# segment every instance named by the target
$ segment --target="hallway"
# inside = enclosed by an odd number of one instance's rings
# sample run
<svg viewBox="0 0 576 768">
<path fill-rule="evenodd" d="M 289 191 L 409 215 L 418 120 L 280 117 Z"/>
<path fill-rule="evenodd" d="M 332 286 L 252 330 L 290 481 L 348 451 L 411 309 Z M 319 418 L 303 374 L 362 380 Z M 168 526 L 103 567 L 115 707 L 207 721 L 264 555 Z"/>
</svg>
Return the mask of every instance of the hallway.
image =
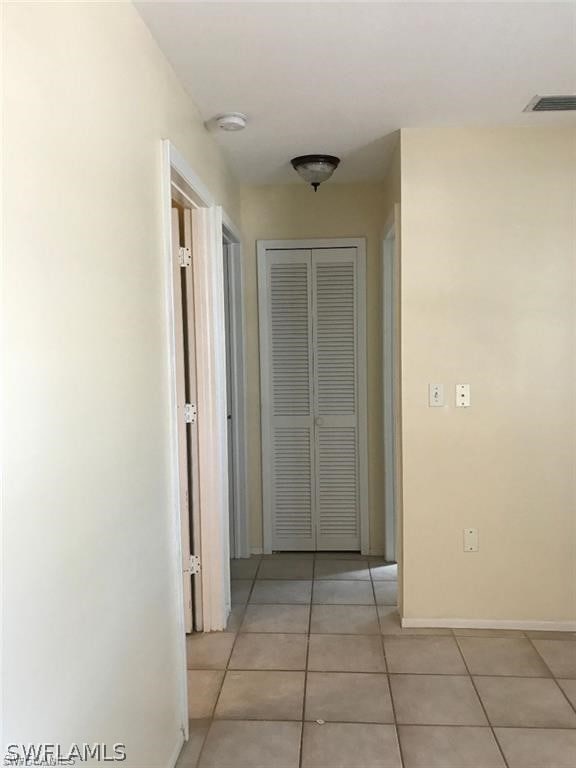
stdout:
<svg viewBox="0 0 576 768">
<path fill-rule="evenodd" d="M 231 562 L 233 611 L 226 632 L 188 637 L 190 737 L 176 768 L 412 768 L 542 768 L 574 768 L 576 760 L 576 634 L 442 629 L 401 630 L 395 605 L 397 598 L 397 566 L 356 554 L 304 553 L 272 555 Z"/>
</svg>

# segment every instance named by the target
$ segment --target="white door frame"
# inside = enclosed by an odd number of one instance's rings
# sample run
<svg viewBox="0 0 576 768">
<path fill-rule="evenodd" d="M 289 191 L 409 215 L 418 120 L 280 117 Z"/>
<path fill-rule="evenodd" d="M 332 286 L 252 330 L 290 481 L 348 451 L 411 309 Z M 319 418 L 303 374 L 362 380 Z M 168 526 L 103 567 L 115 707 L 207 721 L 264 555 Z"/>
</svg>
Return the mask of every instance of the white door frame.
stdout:
<svg viewBox="0 0 576 768">
<path fill-rule="evenodd" d="M 385 558 L 389 561 L 397 561 L 400 556 L 400 526 L 401 502 L 399 466 L 400 462 L 400 359 L 399 296 L 400 274 L 400 205 L 395 205 L 383 232 L 381 275 L 382 323 L 383 427 L 382 431 L 384 444 L 384 470 Z"/>
<path fill-rule="evenodd" d="M 185 621 L 182 570 L 182 551 L 180 501 L 180 473 L 178 443 L 178 418 L 176 376 L 176 353 L 172 255 L 172 203 L 173 199 L 193 209 L 215 207 L 216 203 L 206 186 L 170 141 L 161 140 L 161 186 L 164 244 L 164 273 L 169 382 L 169 429 L 170 449 L 172 541 L 174 572 L 174 589 L 176 597 L 179 665 L 181 670 L 180 696 L 183 737 L 188 739 L 188 707 Z M 200 545 L 200 553 L 202 576 L 202 615 L 204 631 L 224 630 L 230 605 L 230 590 L 228 548 L 229 532 L 217 515 L 203 515 L 204 508 L 212 510 L 209 498 L 214 486 L 209 475 L 209 467 L 202 468 L 202 452 L 210 456 L 222 451 L 225 457 L 227 448 L 226 417 L 222 421 L 223 428 L 216 431 L 202 425 L 202 418 L 198 422 L 200 457 L 200 495 L 204 502 L 199 511 L 202 521 L 211 523 L 202 527 L 209 535 L 203 536 Z M 203 376 L 201 359 L 209 354 L 211 349 L 212 318 L 218 310 L 217 288 L 220 284 L 222 265 L 202 261 L 203 253 L 197 253 L 194 274 L 196 298 L 195 313 L 202 312 L 201 321 L 196 328 L 196 341 L 200 365 L 197 372 L 198 378 Z M 222 235 L 239 250 L 241 240 L 239 231 L 224 211 L 222 217 Z M 212 406 L 207 386 L 198 390 L 198 414 L 209 413 Z M 205 278 L 198 286 L 198 273 Z M 243 361 L 243 342 L 240 346 Z"/>
<path fill-rule="evenodd" d="M 369 514 L 368 451 L 367 414 L 367 348 L 366 323 L 366 238 L 329 238 L 331 239 L 257 240 L 257 257 L 259 265 L 265 258 L 267 249 L 288 250 L 328 248 L 357 248 L 358 258 L 357 270 L 359 295 L 357 321 L 358 343 L 358 427 L 359 454 L 359 493 L 361 540 L 361 554 L 368 554 L 370 543 Z M 262 488 L 263 500 L 263 551 L 266 555 L 272 552 L 272 523 L 270 514 L 271 502 L 267 485 L 263 478 Z M 262 450 L 270 450 L 271 436 L 267 433 L 264 419 L 265 409 L 269 409 L 268 396 L 268 388 L 261 385 L 261 420 Z M 260 345 L 267 344 L 266 336 L 260 328 Z M 265 286 L 259 286 L 259 295 L 265 295 Z"/>
<path fill-rule="evenodd" d="M 233 478 L 232 482 L 234 497 L 232 506 L 233 514 L 234 548 L 229 552 L 232 558 L 247 558 L 251 556 L 247 487 L 247 459 L 246 410 L 246 393 L 245 344 L 243 298 L 244 294 L 244 279 L 241 255 L 241 245 L 235 240 L 231 239 L 225 228 L 222 236 L 227 247 L 226 257 L 228 261 L 228 284 L 230 335 L 230 375 L 232 386 L 231 396 L 232 408 Z"/>
</svg>

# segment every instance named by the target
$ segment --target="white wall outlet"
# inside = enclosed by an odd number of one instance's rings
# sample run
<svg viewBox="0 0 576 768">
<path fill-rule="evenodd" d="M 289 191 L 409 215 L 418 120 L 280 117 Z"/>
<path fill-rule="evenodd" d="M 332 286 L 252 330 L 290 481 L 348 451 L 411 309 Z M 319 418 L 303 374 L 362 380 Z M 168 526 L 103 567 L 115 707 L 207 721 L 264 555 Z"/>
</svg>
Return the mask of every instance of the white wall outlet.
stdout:
<svg viewBox="0 0 576 768">
<path fill-rule="evenodd" d="M 428 387 L 429 407 L 440 407 L 444 406 L 444 388 L 443 384 L 429 384 Z"/>
<path fill-rule="evenodd" d="M 463 532 L 464 552 L 477 552 L 479 549 L 478 528 L 465 528 Z"/>
<path fill-rule="evenodd" d="M 456 407 L 469 407 L 471 403 L 470 394 L 470 384 L 456 384 Z"/>
</svg>

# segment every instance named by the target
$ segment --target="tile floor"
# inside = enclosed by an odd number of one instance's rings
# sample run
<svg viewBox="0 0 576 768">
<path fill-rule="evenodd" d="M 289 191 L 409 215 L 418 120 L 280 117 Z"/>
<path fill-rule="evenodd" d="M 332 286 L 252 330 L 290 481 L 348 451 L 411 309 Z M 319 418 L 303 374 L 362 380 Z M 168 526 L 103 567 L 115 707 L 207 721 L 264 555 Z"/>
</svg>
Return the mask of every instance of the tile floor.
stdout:
<svg viewBox="0 0 576 768">
<path fill-rule="evenodd" d="M 487 768 L 576 768 L 576 633 L 451 630 L 402 630 L 396 609 L 396 567 L 379 559 L 355 554 L 281 554 L 231 562 L 233 609 L 227 632 L 188 637 L 191 737 L 180 757 L 177 768 Z"/>
</svg>

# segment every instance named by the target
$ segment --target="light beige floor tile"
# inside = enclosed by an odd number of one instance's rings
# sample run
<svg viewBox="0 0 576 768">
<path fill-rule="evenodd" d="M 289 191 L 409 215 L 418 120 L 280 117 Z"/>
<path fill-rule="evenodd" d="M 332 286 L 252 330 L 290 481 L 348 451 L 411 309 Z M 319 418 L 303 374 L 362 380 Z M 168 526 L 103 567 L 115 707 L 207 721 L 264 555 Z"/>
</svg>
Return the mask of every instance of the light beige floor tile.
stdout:
<svg viewBox="0 0 576 768">
<path fill-rule="evenodd" d="M 505 764 L 491 729 L 486 727 L 416 726 L 399 726 L 399 736 L 405 768 L 506 768 Z"/>
<path fill-rule="evenodd" d="M 373 589 L 371 581 L 316 580 L 314 584 L 313 599 L 313 603 L 320 604 L 366 605 L 374 605 L 375 602 Z"/>
<path fill-rule="evenodd" d="M 295 633 L 304 634 L 308 632 L 310 607 L 306 605 L 261 605 L 249 604 L 246 609 L 243 622 L 240 629 L 241 632 L 250 632 Z"/>
<path fill-rule="evenodd" d="M 576 730 L 531 729 L 509 728 L 496 728 L 495 733 L 505 755 L 509 768 L 574 768 L 576 764 Z"/>
<path fill-rule="evenodd" d="M 378 617 L 375 606 L 312 605 L 310 632 L 316 634 L 329 634 L 333 633 L 350 634 L 361 634 L 366 635 L 379 633 Z"/>
<path fill-rule="evenodd" d="M 396 731 L 393 725 L 385 725 L 350 723 L 327 723 L 322 725 L 315 723 L 304 723 L 304 729 L 302 751 L 302 768 L 401 768 L 401 762 Z"/>
<path fill-rule="evenodd" d="M 251 588 L 252 588 L 253 581 L 249 579 L 231 579 L 231 601 L 232 605 L 244 605 L 247 603 Z"/>
<path fill-rule="evenodd" d="M 370 561 L 370 566 L 371 578 L 376 581 L 383 580 L 397 580 L 398 571 L 397 564 L 388 564 L 382 563 L 380 564 L 376 561 Z"/>
<path fill-rule="evenodd" d="M 186 637 L 187 657 L 187 665 L 189 669 L 225 669 L 231 653 L 236 633 L 216 632 L 211 633 L 194 633 Z"/>
<path fill-rule="evenodd" d="M 487 675 L 491 676 L 502 675 L 534 677 L 549 677 L 550 673 L 529 640 L 524 638 L 501 637 L 497 638 L 479 637 L 459 637 L 458 641 L 470 672 L 474 675 Z"/>
<path fill-rule="evenodd" d="M 561 679 L 556 680 L 570 701 L 576 711 L 576 680 L 570 679 Z"/>
<path fill-rule="evenodd" d="M 514 637 L 521 638 L 525 637 L 525 632 L 517 630 L 495 629 L 483 629 L 461 628 L 454 628 L 453 632 L 456 636 L 469 637 Z"/>
<path fill-rule="evenodd" d="M 224 719 L 298 720 L 302 718 L 305 676 L 304 672 L 254 671 L 228 671 L 226 675 L 214 714 L 215 718 Z"/>
<path fill-rule="evenodd" d="M 317 560 L 315 564 L 314 579 L 331 580 L 353 580 L 370 581 L 370 572 L 366 560 L 346 560 L 327 559 L 323 560 Z"/>
<path fill-rule="evenodd" d="M 474 677 L 475 683 L 491 723 L 496 726 L 557 728 L 576 728 L 576 714 L 553 679 L 539 678 L 485 677 Z"/>
<path fill-rule="evenodd" d="M 385 652 L 389 673 L 408 673 L 449 674 L 466 675 L 467 671 L 456 642 L 452 637 L 433 636 L 427 637 L 386 636 L 384 642 Z"/>
<path fill-rule="evenodd" d="M 315 560 L 354 560 L 359 561 L 361 560 L 367 562 L 367 557 L 362 555 L 360 552 L 315 552 Z"/>
<path fill-rule="evenodd" d="M 308 639 L 307 635 L 287 634 L 263 634 L 248 633 L 239 635 L 229 664 L 229 669 L 254 670 L 270 670 L 274 669 L 291 670 L 304 670 L 306 666 L 306 660 Z"/>
<path fill-rule="evenodd" d="M 557 631 L 527 630 L 525 633 L 528 637 L 536 639 L 558 639 L 576 641 L 576 632 L 570 631 Z"/>
<path fill-rule="evenodd" d="M 445 628 L 405 628 L 401 627 L 399 613 L 397 608 L 393 606 L 383 605 L 378 605 L 377 608 L 380 625 L 380 630 L 383 635 L 405 635 L 410 636 L 414 635 L 439 636 L 446 636 L 453 637 L 452 630 Z"/>
<path fill-rule="evenodd" d="M 187 674 L 188 688 L 188 711 L 190 719 L 200 719 L 212 717 L 213 712 L 224 676 L 224 671 L 202 670 L 188 670 Z"/>
<path fill-rule="evenodd" d="M 302 579 L 309 580 L 313 578 L 313 567 L 314 563 L 312 558 L 285 557 L 287 558 L 263 559 L 258 574 L 258 579 Z"/>
<path fill-rule="evenodd" d="M 226 628 L 225 632 L 237 632 L 239 629 L 243 619 L 245 610 L 245 605 L 234 605 L 231 609 Z"/>
<path fill-rule="evenodd" d="M 298 768 L 301 736 L 301 723 L 293 722 L 270 722 L 214 721 L 208 734 L 198 768 L 276 768 Z"/>
<path fill-rule="evenodd" d="M 398 601 L 398 589 L 396 581 L 387 580 L 385 581 L 376 581 L 373 583 L 375 594 L 376 603 L 380 605 L 396 606 Z"/>
<path fill-rule="evenodd" d="M 407 724 L 438 725 L 487 725 L 486 719 L 469 676 L 403 675 L 390 675 L 390 683 L 398 723 Z"/>
<path fill-rule="evenodd" d="M 261 604 L 307 604 L 311 602 L 312 588 L 312 580 L 291 580 L 285 579 L 273 580 L 259 579 L 255 583 L 250 602 Z"/>
<path fill-rule="evenodd" d="M 260 557 L 255 557 L 257 558 L 234 559 L 230 561 L 230 573 L 232 579 L 253 579 L 260 563 Z"/>
<path fill-rule="evenodd" d="M 209 718 L 204 720 L 191 720 L 189 724 L 189 739 L 184 745 L 177 762 L 175 768 L 196 768 L 197 762 L 209 728 L 212 721 Z"/>
<path fill-rule="evenodd" d="M 318 671 L 386 672 L 384 655 L 380 638 L 375 636 L 343 635 L 311 635 L 309 639 L 308 669 Z"/>
<path fill-rule="evenodd" d="M 394 718 L 387 676 L 383 674 L 349 673 L 329 673 L 309 672 L 307 678 L 305 712 L 305 720 L 322 719 L 326 721 L 376 723 L 394 723 Z"/>
<path fill-rule="evenodd" d="M 576 678 L 576 643 L 570 640 L 541 639 L 543 640 L 534 639 L 532 642 L 552 672 L 554 676 L 566 678 Z"/>
</svg>

